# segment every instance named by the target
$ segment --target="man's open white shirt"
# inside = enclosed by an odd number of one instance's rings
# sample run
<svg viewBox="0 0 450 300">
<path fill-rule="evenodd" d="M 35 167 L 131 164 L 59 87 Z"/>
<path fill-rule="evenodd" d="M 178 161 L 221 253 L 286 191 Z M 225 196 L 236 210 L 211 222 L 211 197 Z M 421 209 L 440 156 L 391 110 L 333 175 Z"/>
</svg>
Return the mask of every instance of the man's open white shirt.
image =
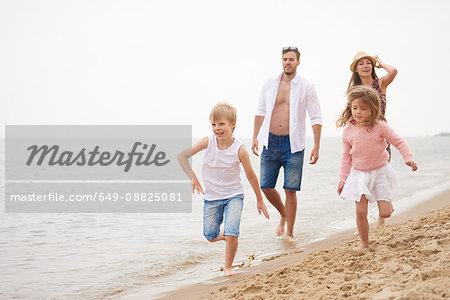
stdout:
<svg viewBox="0 0 450 300">
<path fill-rule="evenodd" d="M 298 74 L 290 81 L 290 96 L 289 94 L 290 103 L 289 134 L 290 136 L 291 154 L 305 149 L 305 129 L 306 113 L 307 111 L 311 120 L 311 125 L 322 124 L 322 119 L 320 106 L 314 85 Z M 275 104 L 282 73 L 278 76 L 268 79 L 264 85 L 259 100 L 258 107 L 256 111 L 256 115 L 265 117 L 258 135 L 258 142 L 264 146 L 268 147 L 268 140 L 270 124 L 273 110 Z"/>
</svg>

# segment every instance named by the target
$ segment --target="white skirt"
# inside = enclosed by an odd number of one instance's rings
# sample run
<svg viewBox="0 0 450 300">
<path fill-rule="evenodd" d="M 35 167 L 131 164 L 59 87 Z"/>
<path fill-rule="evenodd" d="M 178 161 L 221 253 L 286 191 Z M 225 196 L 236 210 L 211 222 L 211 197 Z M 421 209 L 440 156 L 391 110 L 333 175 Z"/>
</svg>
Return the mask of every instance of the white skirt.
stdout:
<svg viewBox="0 0 450 300">
<path fill-rule="evenodd" d="M 370 171 L 360 171 L 356 170 L 352 167 L 349 175 L 346 180 L 340 196 L 341 198 L 359 202 L 363 194 L 371 202 L 375 202 L 381 200 L 391 202 L 394 198 L 398 191 L 398 185 L 394 170 L 388 162 L 386 165 L 378 169 Z"/>
</svg>

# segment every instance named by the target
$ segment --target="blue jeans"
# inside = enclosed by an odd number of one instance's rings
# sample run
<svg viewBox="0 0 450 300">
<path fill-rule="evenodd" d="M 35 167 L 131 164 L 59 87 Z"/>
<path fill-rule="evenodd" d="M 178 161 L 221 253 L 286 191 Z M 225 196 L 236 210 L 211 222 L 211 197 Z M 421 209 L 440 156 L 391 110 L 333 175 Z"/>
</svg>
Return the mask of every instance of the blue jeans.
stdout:
<svg viewBox="0 0 450 300">
<path fill-rule="evenodd" d="M 224 220 L 224 231 L 222 235 L 239 236 L 239 230 L 240 226 L 241 214 L 243 207 L 244 194 L 240 194 L 229 198 L 221 200 L 204 200 L 203 229 L 203 234 L 207 240 L 213 240 L 220 236 L 220 226 Z"/>
<path fill-rule="evenodd" d="M 291 153 L 289 135 L 280 136 L 269 133 L 268 148 L 264 147 L 261 155 L 260 172 L 260 183 L 261 189 L 274 188 L 276 184 L 280 168 L 284 167 L 284 183 L 283 188 L 286 190 L 300 191 L 301 187 L 302 173 L 304 154 L 304 150 L 293 153 Z"/>
</svg>

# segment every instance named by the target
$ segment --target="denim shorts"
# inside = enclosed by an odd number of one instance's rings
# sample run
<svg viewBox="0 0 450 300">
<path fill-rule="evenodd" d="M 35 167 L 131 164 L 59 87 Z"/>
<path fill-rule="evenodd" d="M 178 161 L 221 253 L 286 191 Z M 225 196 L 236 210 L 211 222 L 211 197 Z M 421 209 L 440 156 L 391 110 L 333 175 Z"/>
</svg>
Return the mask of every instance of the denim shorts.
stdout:
<svg viewBox="0 0 450 300">
<path fill-rule="evenodd" d="M 284 135 L 280 136 L 269 133 L 269 139 L 267 148 L 264 146 L 261 156 L 260 171 L 260 183 L 261 189 L 274 188 L 276 184 L 280 168 L 283 166 L 284 170 L 284 182 L 283 189 L 288 190 L 299 191 L 301 188 L 302 173 L 304 154 L 304 150 L 293 153 L 291 153 L 289 135 Z"/>
<path fill-rule="evenodd" d="M 224 221 L 224 231 L 222 235 L 239 236 L 239 230 L 240 226 L 241 214 L 243 207 L 244 194 L 240 194 L 229 198 L 221 200 L 204 200 L 203 229 L 203 234 L 207 240 L 212 240 L 220 236 L 220 226 Z"/>
</svg>

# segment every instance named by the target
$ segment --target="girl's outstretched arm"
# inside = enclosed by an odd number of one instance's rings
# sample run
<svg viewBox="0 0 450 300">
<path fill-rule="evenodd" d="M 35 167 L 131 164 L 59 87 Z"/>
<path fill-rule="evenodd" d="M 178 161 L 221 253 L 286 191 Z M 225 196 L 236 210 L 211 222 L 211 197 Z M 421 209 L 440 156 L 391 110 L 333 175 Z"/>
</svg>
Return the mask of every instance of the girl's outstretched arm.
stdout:
<svg viewBox="0 0 450 300">
<path fill-rule="evenodd" d="M 266 218 L 269 219 L 269 215 L 266 207 L 263 200 L 261 190 L 259 184 L 258 178 L 254 172 L 250 162 L 249 156 L 247 151 L 242 144 L 238 152 L 238 157 L 242 164 L 247 178 L 253 189 L 257 199 L 257 209 L 259 214 L 263 213 Z"/>
<path fill-rule="evenodd" d="M 396 148 L 398 149 L 402 156 L 405 162 L 409 161 L 413 161 L 414 156 L 406 140 L 396 133 L 388 124 L 384 122 L 380 122 L 380 126 L 382 126 L 383 130 L 383 134 L 385 139 Z"/>
<path fill-rule="evenodd" d="M 177 157 L 180 164 L 183 170 L 186 174 L 191 180 L 192 188 L 192 192 L 196 191 L 199 194 L 204 194 L 204 192 L 199 181 L 196 176 L 189 164 L 188 159 L 194 155 L 202 150 L 207 148 L 208 144 L 208 137 L 204 137 L 197 142 L 191 147 L 189 147 L 180 152 Z"/>
<path fill-rule="evenodd" d="M 386 123 L 382 122 L 380 126 L 383 126 L 384 133 L 386 140 L 399 150 L 404 160 L 406 165 L 410 166 L 412 169 L 412 171 L 416 171 L 418 168 L 416 163 L 413 159 L 413 154 L 408 144 L 405 139 L 400 136 L 391 128 Z"/>
<path fill-rule="evenodd" d="M 413 160 L 409 160 L 404 163 L 412 168 L 412 171 L 416 171 L 418 168 L 416 162 Z"/>
</svg>

